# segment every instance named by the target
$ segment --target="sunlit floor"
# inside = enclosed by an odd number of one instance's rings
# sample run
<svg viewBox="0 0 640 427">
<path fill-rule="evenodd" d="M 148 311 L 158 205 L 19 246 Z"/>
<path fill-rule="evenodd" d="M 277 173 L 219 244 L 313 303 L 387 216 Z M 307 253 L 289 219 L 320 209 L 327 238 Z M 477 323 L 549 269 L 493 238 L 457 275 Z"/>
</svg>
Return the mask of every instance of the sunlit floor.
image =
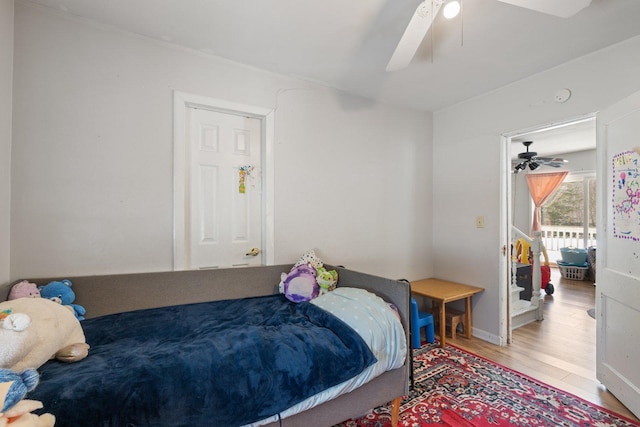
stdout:
<svg viewBox="0 0 640 427">
<path fill-rule="evenodd" d="M 526 325 L 513 331 L 513 343 L 503 347 L 497 346 L 475 338 L 469 340 L 458 334 L 455 340 L 446 341 L 485 357 L 610 410 L 638 421 L 636 417 L 597 381 L 595 371 L 596 320 L 589 316 L 587 310 L 595 306 L 595 286 L 593 282 L 562 279 L 557 268 L 552 268 L 552 282 L 556 288 L 553 296 L 544 296 L 544 320 Z"/>
</svg>

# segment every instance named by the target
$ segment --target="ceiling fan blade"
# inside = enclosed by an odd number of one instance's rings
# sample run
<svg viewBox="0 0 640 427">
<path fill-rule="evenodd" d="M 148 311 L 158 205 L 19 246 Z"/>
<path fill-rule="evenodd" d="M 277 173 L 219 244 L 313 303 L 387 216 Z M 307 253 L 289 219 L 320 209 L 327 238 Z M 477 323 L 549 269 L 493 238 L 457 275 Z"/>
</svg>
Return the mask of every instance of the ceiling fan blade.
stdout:
<svg viewBox="0 0 640 427">
<path fill-rule="evenodd" d="M 567 18 L 576 14 L 581 10 L 590 5 L 591 0 L 497 0 L 499 1 L 532 10 L 563 18 Z"/>
<path fill-rule="evenodd" d="M 541 165 L 554 167 L 558 168 L 563 166 L 564 164 L 568 162 L 567 160 L 560 158 L 540 158 L 536 157 L 534 161 L 540 164 Z"/>
<path fill-rule="evenodd" d="M 390 72 L 399 70 L 407 67 L 413 58 L 418 48 L 429 29 L 434 19 L 442 5 L 442 1 L 437 1 L 425 0 L 416 9 L 387 66 L 386 71 Z"/>
</svg>

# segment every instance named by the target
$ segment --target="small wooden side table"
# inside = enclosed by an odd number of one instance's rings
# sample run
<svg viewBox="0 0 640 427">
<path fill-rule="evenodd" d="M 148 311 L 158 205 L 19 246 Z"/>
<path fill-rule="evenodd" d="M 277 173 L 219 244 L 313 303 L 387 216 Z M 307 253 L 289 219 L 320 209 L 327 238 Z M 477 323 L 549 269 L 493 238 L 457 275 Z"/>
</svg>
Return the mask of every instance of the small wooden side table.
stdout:
<svg viewBox="0 0 640 427">
<path fill-rule="evenodd" d="M 465 324 L 464 333 L 467 338 L 471 338 L 472 325 L 471 306 L 471 297 L 476 294 L 484 291 L 484 288 L 433 278 L 411 281 L 411 292 L 431 299 L 439 303 L 441 308 L 439 311 L 440 346 L 445 348 L 446 340 L 446 303 L 458 300 L 465 299 Z"/>
</svg>

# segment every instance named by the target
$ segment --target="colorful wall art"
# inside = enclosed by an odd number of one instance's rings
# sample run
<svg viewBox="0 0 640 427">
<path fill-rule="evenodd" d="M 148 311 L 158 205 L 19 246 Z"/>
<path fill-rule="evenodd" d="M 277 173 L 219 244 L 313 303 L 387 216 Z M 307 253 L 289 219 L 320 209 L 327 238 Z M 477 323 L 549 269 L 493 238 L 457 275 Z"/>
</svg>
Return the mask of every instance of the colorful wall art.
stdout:
<svg viewBox="0 0 640 427">
<path fill-rule="evenodd" d="M 612 196 L 613 218 L 613 235 L 617 238 L 640 241 L 640 147 L 636 149 L 622 152 L 613 156 L 613 187 Z"/>
</svg>

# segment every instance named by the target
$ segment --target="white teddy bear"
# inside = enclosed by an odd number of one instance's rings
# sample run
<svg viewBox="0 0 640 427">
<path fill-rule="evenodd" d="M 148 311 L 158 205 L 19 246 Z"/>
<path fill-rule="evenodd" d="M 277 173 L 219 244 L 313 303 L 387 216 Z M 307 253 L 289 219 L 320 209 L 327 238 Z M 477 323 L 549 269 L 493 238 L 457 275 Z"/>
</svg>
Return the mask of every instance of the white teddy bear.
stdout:
<svg viewBox="0 0 640 427">
<path fill-rule="evenodd" d="M 20 298 L 0 303 L 0 368 L 12 369 L 18 371 L 28 368 L 38 368 L 52 358 L 66 362 L 74 362 L 85 358 L 88 354 L 89 345 L 86 343 L 84 333 L 80 324 L 71 311 L 61 305 L 47 299 L 39 298 Z"/>
</svg>

